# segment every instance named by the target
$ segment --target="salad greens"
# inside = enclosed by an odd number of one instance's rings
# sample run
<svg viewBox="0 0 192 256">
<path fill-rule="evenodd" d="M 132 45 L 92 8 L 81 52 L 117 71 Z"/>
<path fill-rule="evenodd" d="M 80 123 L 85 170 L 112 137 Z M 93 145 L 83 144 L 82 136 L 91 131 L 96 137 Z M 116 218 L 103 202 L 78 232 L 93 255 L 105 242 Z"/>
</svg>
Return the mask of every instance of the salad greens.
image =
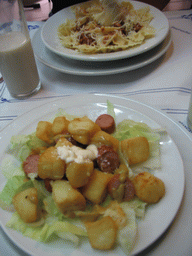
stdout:
<svg viewBox="0 0 192 256">
<path fill-rule="evenodd" d="M 19 135 L 11 137 L 10 146 L 7 150 L 8 157 L 2 161 L 1 169 L 7 181 L 3 189 L 0 193 L 0 207 L 7 210 L 12 203 L 12 199 L 15 194 L 30 187 L 34 187 L 37 188 L 38 194 L 39 206 L 44 207 L 44 209 L 47 213 L 47 217 L 41 219 L 36 223 L 25 224 L 16 212 L 13 213 L 11 219 L 7 222 L 7 227 L 12 228 L 20 232 L 24 235 L 40 242 L 48 242 L 54 237 L 58 237 L 73 242 L 74 245 L 78 245 L 80 236 L 87 237 L 85 226 L 78 218 L 71 219 L 66 217 L 57 209 L 50 192 L 47 191 L 43 181 L 37 180 L 32 176 L 26 182 L 26 177 L 22 167 L 22 163 L 34 148 L 46 146 L 46 143 L 36 137 L 35 133 L 27 135 Z M 134 167 L 133 172 L 142 169 L 153 169 L 161 167 L 160 158 L 160 150 L 159 145 L 160 137 L 159 133 L 155 131 L 143 123 L 130 120 L 124 120 L 117 125 L 116 130 L 113 136 L 121 141 L 125 139 L 137 136 L 144 136 L 148 139 L 150 146 L 150 158 L 143 164 Z M 124 202 L 120 204 L 127 217 L 127 225 L 118 232 L 117 238 L 117 242 L 127 254 L 131 251 L 136 238 L 137 228 L 137 218 L 143 218 L 145 214 L 146 203 L 143 202 L 137 198 L 135 198 L 129 202 Z M 112 115 L 115 119 L 115 110 L 113 105 L 111 102 L 107 101 L 108 114 Z M 65 114 L 70 119 L 74 118 L 64 111 L 60 109 L 56 116 Z M 103 204 L 104 205 L 108 204 L 111 200 L 109 196 Z"/>
</svg>

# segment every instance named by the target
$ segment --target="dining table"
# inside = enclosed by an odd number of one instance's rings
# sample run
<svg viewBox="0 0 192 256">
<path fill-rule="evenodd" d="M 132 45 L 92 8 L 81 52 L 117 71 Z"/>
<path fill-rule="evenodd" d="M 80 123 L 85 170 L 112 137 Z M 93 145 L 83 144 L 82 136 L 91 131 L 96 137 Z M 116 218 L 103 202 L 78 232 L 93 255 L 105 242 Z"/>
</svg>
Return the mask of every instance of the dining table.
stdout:
<svg viewBox="0 0 192 256">
<path fill-rule="evenodd" d="M 113 96 L 137 102 L 157 111 L 173 124 L 172 129 L 170 134 L 177 146 L 183 161 L 185 181 L 185 188 L 181 204 L 173 220 L 162 235 L 155 241 L 142 251 L 139 255 L 155 256 L 192 256 L 192 132 L 188 126 L 187 122 L 187 118 L 192 86 L 192 9 L 188 10 L 166 11 L 164 13 L 169 22 L 171 42 L 163 55 L 147 64 L 132 70 L 123 70 L 115 73 L 101 74 L 84 74 L 78 71 L 71 73 L 56 69 L 44 63 L 36 55 L 36 60 L 39 74 L 42 86 L 39 92 L 26 99 L 21 100 L 11 97 L 7 89 L 4 81 L 0 81 L 0 135 L 13 123 L 20 117 L 26 114 L 35 108 L 38 110 L 42 105 L 56 101 L 64 100 L 72 96 L 106 95 Z M 5 256 L 9 255 L 14 256 L 25 256 L 29 255 L 19 247 L 9 238 L 4 230 L 0 227 L 0 255 Z M 28 27 L 32 41 L 32 46 L 35 34 L 39 31 L 46 21 L 28 21 Z"/>
</svg>

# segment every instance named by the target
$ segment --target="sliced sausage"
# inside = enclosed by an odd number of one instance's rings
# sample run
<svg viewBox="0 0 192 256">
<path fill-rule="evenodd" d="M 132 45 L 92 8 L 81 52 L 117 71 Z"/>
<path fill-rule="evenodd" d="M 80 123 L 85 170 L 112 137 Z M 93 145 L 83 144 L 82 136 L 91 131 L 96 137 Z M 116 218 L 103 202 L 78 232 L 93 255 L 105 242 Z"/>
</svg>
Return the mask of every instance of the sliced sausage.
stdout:
<svg viewBox="0 0 192 256">
<path fill-rule="evenodd" d="M 119 201 L 130 201 L 135 195 L 135 190 L 133 182 L 128 178 L 126 178 L 124 182 L 121 182 L 120 178 L 120 174 L 115 174 L 111 179 L 108 184 L 108 192 L 111 196 L 113 198 Z"/>
<path fill-rule="evenodd" d="M 27 174 L 32 173 L 38 173 L 38 163 L 40 156 L 38 155 L 32 154 L 34 155 L 29 155 L 24 162 L 23 165 L 24 172 Z"/>
<path fill-rule="evenodd" d="M 135 188 L 133 183 L 128 177 L 125 182 L 125 187 L 124 196 L 123 200 L 126 201 L 130 201 L 135 195 Z"/>
<path fill-rule="evenodd" d="M 98 153 L 97 162 L 98 166 L 101 171 L 109 173 L 113 173 L 115 169 L 117 169 L 119 167 L 120 163 L 119 156 L 117 152 L 115 152 L 113 148 L 105 145 L 102 145 L 102 146 L 98 148 Z"/>
<path fill-rule="evenodd" d="M 98 124 L 101 129 L 102 130 L 110 134 L 114 132 L 115 130 L 115 122 L 114 118 L 110 115 L 106 114 L 104 114 L 100 115 L 96 120 L 95 123 Z"/>
<path fill-rule="evenodd" d="M 120 174 L 114 174 L 110 181 L 109 181 L 107 189 L 108 189 L 108 192 L 112 198 L 118 200 L 118 201 L 122 201 L 124 196 L 124 186 L 120 181 Z"/>
</svg>

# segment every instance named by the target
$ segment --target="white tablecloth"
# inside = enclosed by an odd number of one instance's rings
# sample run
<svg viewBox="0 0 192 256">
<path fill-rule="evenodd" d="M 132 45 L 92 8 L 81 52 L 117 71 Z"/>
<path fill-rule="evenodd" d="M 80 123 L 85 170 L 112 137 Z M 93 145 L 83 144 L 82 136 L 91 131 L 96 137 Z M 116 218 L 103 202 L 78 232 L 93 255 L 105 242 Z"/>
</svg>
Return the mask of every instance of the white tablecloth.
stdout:
<svg viewBox="0 0 192 256">
<path fill-rule="evenodd" d="M 172 35 L 172 43 L 165 55 L 156 61 L 142 68 L 129 72 L 107 76 L 82 76 L 65 74 L 54 70 L 37 61 L 40 76 L 42 83 L 42 88 L 39 93 L 28 99 L 20 101 L 12 98 L 9 94 L 4 84 L 0 84 L 0 130 L 4 128 L 17 117 L 35 107 L 43 104 L 52 99 L 56 99 L 66 95 L 82 94 L 87 93 L 99 93 L 112 94 L 130 98 L 147 104 L 164 112 L 181 125 L 188 135 L 192 138 L 192 133 L 187 127 L 186 121 L 192 84 L 192 10 L 184 10 L 186 11 L 164 12 L 170 23 Z M 0 228 L 0 255 L 25 255 L 25 253 L 21 252 L 7 237 Z M 28 22 L 31 38 L 34 33 L 44 22 Z M 190 249 L 189 247 L 190 241 L 183 241 L 183 246 L 187 248 L 182 250 L 182 255 L 192 256 L 192 244 Z M 152 248 L 148 255 L 155 255 Z M 167 255 L 173 255 L 170 249 Z M 161 244 L 156 246 L 159 248 Z"/>
</svg>

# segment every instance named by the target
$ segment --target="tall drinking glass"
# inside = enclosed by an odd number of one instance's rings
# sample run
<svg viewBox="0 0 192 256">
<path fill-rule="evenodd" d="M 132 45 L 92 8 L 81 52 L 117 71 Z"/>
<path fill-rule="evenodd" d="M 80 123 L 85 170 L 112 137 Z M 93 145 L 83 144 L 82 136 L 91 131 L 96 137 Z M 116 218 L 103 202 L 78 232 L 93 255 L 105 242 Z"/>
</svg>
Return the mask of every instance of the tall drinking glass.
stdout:
<svg viewBox="0 0 192 256">
<path fill-rule="evenodd" d="M 28 97 L 37 92 L 41 88 L 41 84 L 37 68 L 33 51 L 29 34 L 27 23 L 25 18 L 22 0 L 0 0 L 0 71 L 7 86 L 8 90 L 12 97 L 16 98 L 21 99 Z"/>
</svg>

